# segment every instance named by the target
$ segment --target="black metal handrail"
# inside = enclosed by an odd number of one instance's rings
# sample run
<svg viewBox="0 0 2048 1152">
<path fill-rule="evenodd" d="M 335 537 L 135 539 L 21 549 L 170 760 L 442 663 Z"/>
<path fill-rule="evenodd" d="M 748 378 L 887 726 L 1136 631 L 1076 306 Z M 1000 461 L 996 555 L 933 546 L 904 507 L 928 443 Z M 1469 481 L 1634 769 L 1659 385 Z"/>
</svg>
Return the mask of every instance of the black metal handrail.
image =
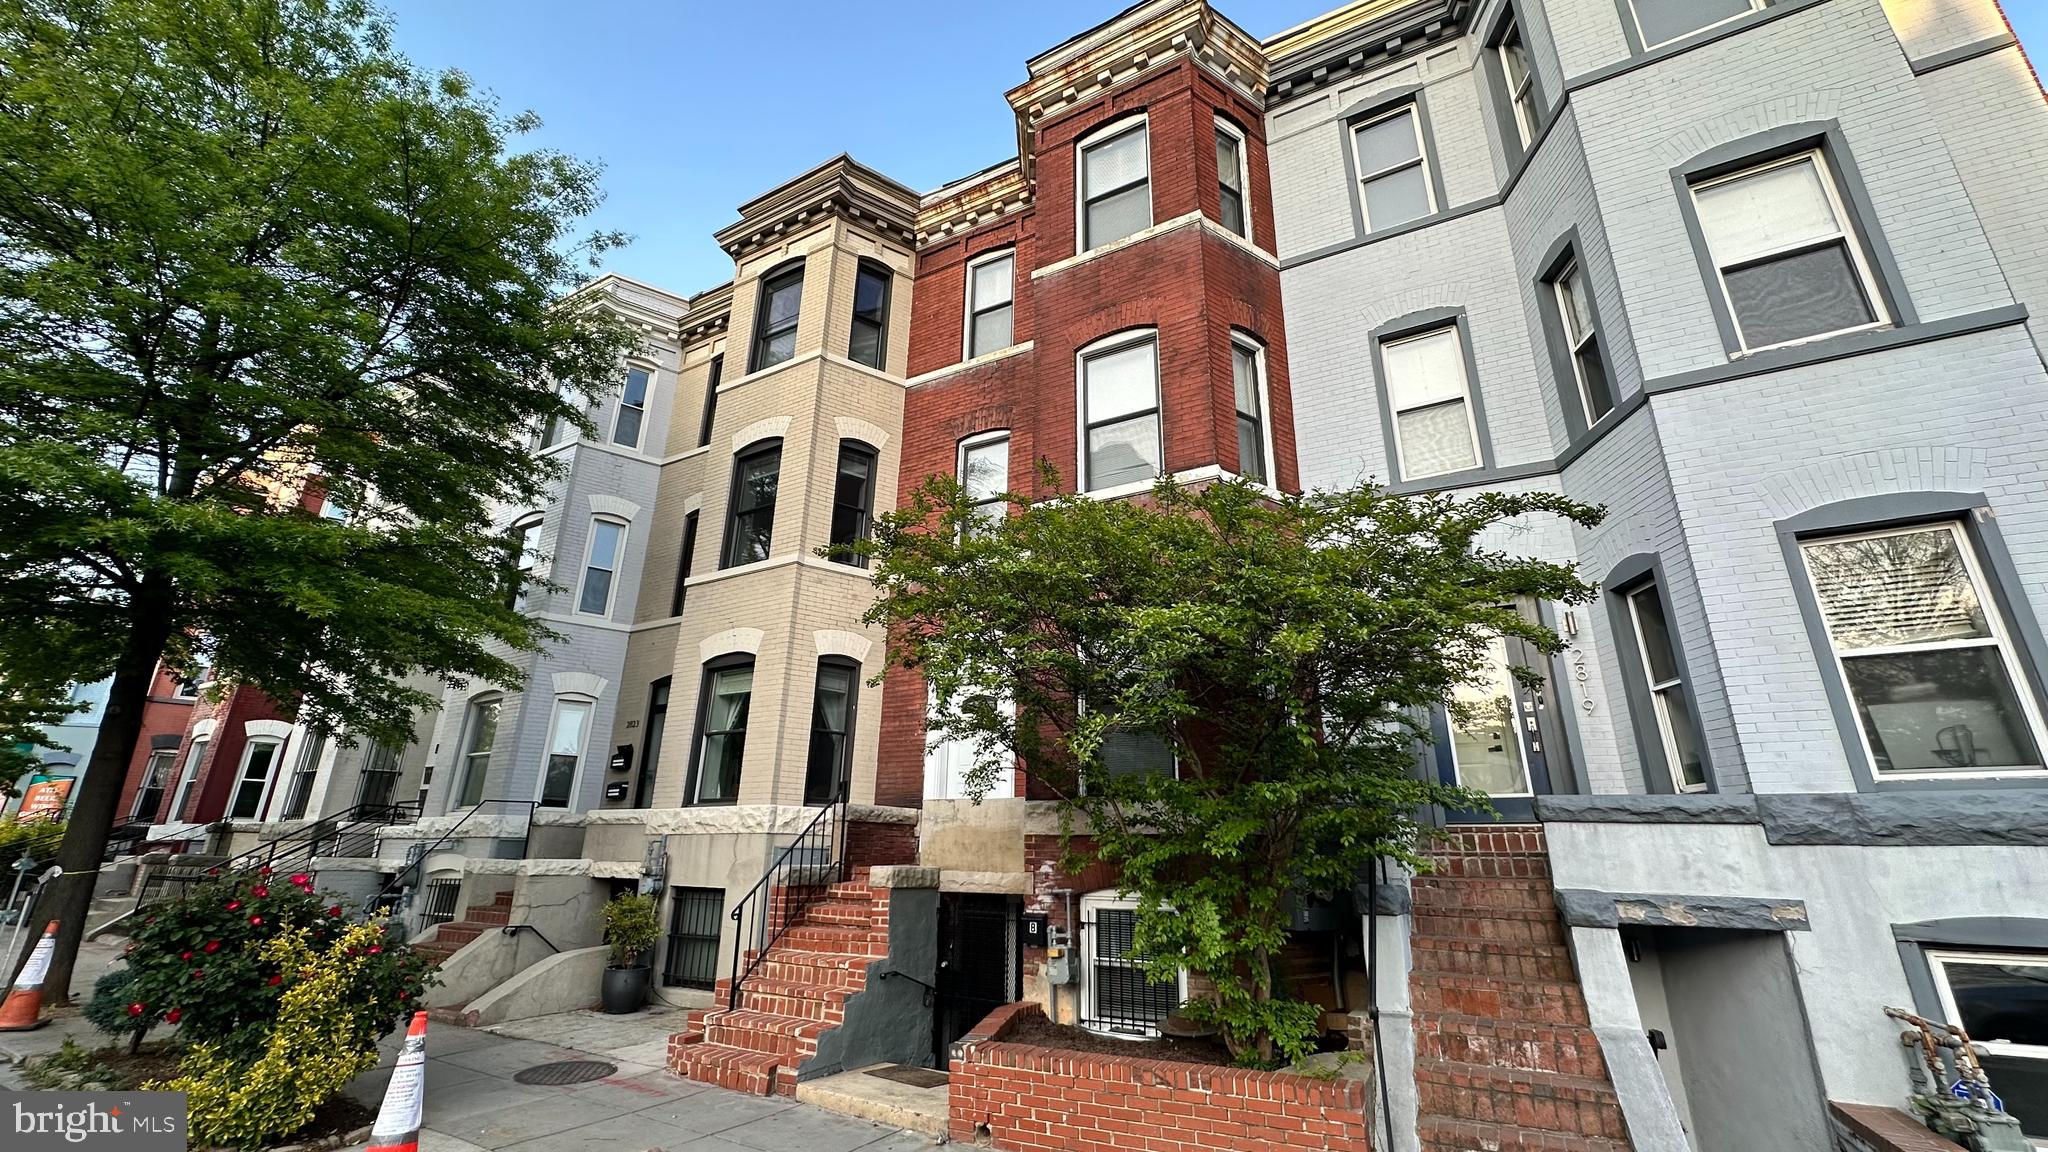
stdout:
<svg viewBox="0 0 2048 1152">
<path fill-rule="evenodd" d="M 827 893 L 831 885 L 846 878 L 845 830 L 847 803 L 846 787 L 842 782 L 837 799 L 822 808 L 775 858 L 761 877 L 729 914 L 735 925 L 728 1009 L 738 1008 L 743 985 L 786 931 L 801 919 L 803 912 Z M 779 890 L 783 895 L 779 908 L 774 894 Z"/>
<path fill-rule="evenodd" d="M 417 801 L 381 804 L 357 804 L 261 844 L 230 859 L 220 867 L 224 873 L 263 867 L 279 870 L 280 861 L 286 869 L 309 864 L 321 854 L 321 848 L 331 842 L 338 848 L 354 826 L 367 824 L 380 826 L 417 820 L 421 809 Z"/>
<path fill-rule="evenodd" d="M 522 839 L 520 858 L 524 858 L 528 840 L 530 839 L 533 814 L 538 805 L 537 801 L 522 801 L 506 799 L 485 799 L 479 801 L 434 841 L 423 849 L 418 850 L 379 892 L 369 902 L 371 909 L 388 905 L 394 896 L 411 883 L 409 877 L 416 879 L 423 878 L 425 861 L 458 833 L 475 816 L 487 805 L 497 804 L 527 808 L 526 834 Z"/>
</svg>

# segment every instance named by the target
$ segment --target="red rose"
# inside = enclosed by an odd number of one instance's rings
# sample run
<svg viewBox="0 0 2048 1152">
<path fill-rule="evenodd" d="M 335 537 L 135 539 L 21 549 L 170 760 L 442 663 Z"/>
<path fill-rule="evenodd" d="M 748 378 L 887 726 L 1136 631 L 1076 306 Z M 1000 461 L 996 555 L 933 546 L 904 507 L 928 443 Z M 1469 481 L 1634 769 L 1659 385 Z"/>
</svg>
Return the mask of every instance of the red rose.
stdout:
<svg viewBox="0 0 2048 1152">
<path fill-rule="evenodd" d="M 231 900 L 225 905 L 225 910 L 232 912 L 237 911 L 241 906 L 241 901 L 237 900 Z"/>
<path fill-rule="evenodd" d="M 258 898 L 263 898 L 269 896 L 269 890 L 267 886 L 258 884 L 251 889 L 251 896 Z"/>
<path fill-rule="evenodd" d="M 261 876 L 267 876 L 272 873 L 272 869 L 267 865 L 258 868 L 257 873 Z"/>
<path fill-rule="evenodd" d="M 398 998 L 402 1001 L 410 998 L 410 992 L 402 991 L 398 994 Z"/>
<path fill-rule="evenodd" d="M 249 919 L 249 923 L 253 926 L 261 926 L 263 923 L 263 918 L 259 915 L 252 915 Z"/>
<path fill-rule="evenodd" d="M 375 955 L 382 953 L 382 949 L 380 945 L 373 945 L 368 948 L 368 954 Z"/>
<path fill-rule="evenodd" d="M 207 870 L 207 876 L 220 876 L 220 869 L 217 867 L 212 867 Z"/>
<path fill-rule="evenodd" d="M 181 1018 L 181 1011 L 177 1008 L 173 1008 L 166 1013 L 165 1019 L 166 1023 L 177 1024 Z"/>
<path fill-rule="evenodd" d="M 182 952 L 180 956 L 180 960 L 189 961 L 192 957 L 193 953 L 188 950 Z"/>
<path fill-rule="evenodd" d="M 268 981 L 268 986 L 277 986 L 281 984 L 282 980 L 282 975 L 272 975 Z"/>
<path fill-rule="evenodd" d="M 290 880 L 292 884 L 303 887 L 310 886 L 311 882 L 311 877 L 303 873 L 291 875 Z"/>
<path fill-rule="evenodd" d="M 331 917 L 340 917 L 343 911 L 340 905 L 333 905 L 328 908 L 328 915 Z"/>
<path fill-rule="evenodd" d="M 213 940 L 204 945 L 203 951 L 209 954 L 217 952 L 221 945 L 220 941 Z"/>
<path fill-rule="evenodd" d="M 203 969 L 194 969 L 191 973 L 191 979 L 195 980 L 199 980 L 203 978 L 204 973 Z"/>
<path fill-rule="evenodd" d="M 133 1002 L 128 1007 L 127 1012 L 130 1017 L 141 1017 L 147 1010 L 147 1006 L 140 1002 Z"/>
</svg>

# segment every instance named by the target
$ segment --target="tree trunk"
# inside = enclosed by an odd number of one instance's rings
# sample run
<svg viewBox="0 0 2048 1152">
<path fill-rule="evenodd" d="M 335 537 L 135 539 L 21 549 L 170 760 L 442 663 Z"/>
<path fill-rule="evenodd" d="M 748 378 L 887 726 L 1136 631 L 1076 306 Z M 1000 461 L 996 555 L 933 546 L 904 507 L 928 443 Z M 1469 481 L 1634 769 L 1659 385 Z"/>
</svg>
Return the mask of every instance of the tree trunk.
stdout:
<svg viewBox="0 0 2048 1152">
<path fill-rule="evenodd" d="M 172 628 L 169 613 L 172 587 L 169 578 L 154 574 L 147 576 L 133 598 L 130 632 L 116 669 L 92 754 L 79 785 L 57 860 L 65 874 L 45 888 L 34 909 L 38 926 L 54 919 L 59 923 L 55 952 L 44 986 L 47 1001 L 58 1005 L 68 1000 L 73 971 L 118 801 L 138 741 L 149 690 Z M 41 932 L 25 932 L 25 947 L 8 966 L 10 987 Z"/>
</svg>

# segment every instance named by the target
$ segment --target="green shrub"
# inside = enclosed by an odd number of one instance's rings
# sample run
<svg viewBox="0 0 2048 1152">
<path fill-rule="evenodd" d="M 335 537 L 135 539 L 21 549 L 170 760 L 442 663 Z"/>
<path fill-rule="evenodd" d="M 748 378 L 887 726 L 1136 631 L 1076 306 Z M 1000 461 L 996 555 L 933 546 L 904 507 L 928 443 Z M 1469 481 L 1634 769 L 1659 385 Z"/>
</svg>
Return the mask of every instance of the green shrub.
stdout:
<svg viewBox="0 0 2048 1152">
<path fill-rule="evenodd" d="M 39 862 L 46 862 L 54 859 L 66 829 L 65 822 L 33 820 L 24 822 L 13 816 L 0 817 L 0 865 L 10 865 L 23 854 Z"/>
<path fill-rule="evenodd" d="M 197 1044 L 185 1055 L 176 1078 L 144 1087 L 187 1094 L 190 1136 L 197 1145 L 250 1149 L 303 1128 L 321 1106 L 377 1061 L 376 1038 L 381 1017 L 365 1010 L 360 994 L 366 984 L 375 983 L 384 931 L 376 924 L 355 924 L 317 945 L 311 928 L 295 928 L 274 936 L 256 950 L 259 962 L 291 977 L 276 1003 L 276 1018 L 253 1059 L 244 1059 L 218 1043 Z"/>
<path fill-rule="evenodd" d="M 269 943 L 301 932 L 315 953 L 346 934 L 364 950 L 349 993 L 356 1023 L 369 1043 L 389 1032 L 418 1003 L 431 979 L 430 964 L 381 924 L 369 925 L 367 939 L 352 927 L 347 903 L 314 892 L 309 876 L 274 877 L 265 868 L 255 873 L 223 876 L 194 887 L 185 895 L 142 912 L 125 959 L 133 980 L 117 991 L 97 989 L 87 1013 L 96 1023 L 124 1015 L 145 1027 L 158 1021 L 181 1025 L 183 1037 L 194 1044 L 211 1044 L 238 1058 L 253 1059 L 264 1050 L 268 1033 L 296 972 L 269 958 Z"/>
<path fill-rule="evenodd" d="M 129 1052 L 135 1052 L 156 1021 L 154 1017 L 147 1017 L 130 1014 L 126 1006 L 136 1000 L 132 990 L 138 976 L 130 966 L 110 970 L 95 981 L 93 995 L 82 1010 L 85 1018 L 103 1033 L 115 1039 L 129 1039 Z"/>
<path fill-rule="evenodd" d="M 621 968 L 640 966 L 642 955 L 652 948 L 659 934 L 655 899 L 648 895 L 623 893 L 610 900 L 604 909 L 606 938 L 611 948 L 611 966 Z"/>
</svg>

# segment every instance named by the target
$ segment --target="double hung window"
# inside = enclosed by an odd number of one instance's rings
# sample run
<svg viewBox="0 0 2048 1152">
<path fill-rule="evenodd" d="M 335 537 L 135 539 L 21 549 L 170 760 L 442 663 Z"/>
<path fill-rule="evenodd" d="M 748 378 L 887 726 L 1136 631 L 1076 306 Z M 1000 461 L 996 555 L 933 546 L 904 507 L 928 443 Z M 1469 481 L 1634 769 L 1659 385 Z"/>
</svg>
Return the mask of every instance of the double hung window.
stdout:
<svg viewBox="0 0 2048 1152">
<path fill-rule="evenodd" d="M 1139 232 L 1152 225 L 1152 209 L 1149 183 L 1149 142 L 1147 125 L 1141 121 L 1101 139 L 1082 145 L 1079 150 L 1081 251 L 1088 251 Z"/>
<path fill-rule="evenodd" d="M 1093 491 L 1154 479 L 1161 474 L 1160 406 L 1156 337 L 1150 334 L 1081 354 L 1081 390 L 1084 490 Z"/>
</svg>

